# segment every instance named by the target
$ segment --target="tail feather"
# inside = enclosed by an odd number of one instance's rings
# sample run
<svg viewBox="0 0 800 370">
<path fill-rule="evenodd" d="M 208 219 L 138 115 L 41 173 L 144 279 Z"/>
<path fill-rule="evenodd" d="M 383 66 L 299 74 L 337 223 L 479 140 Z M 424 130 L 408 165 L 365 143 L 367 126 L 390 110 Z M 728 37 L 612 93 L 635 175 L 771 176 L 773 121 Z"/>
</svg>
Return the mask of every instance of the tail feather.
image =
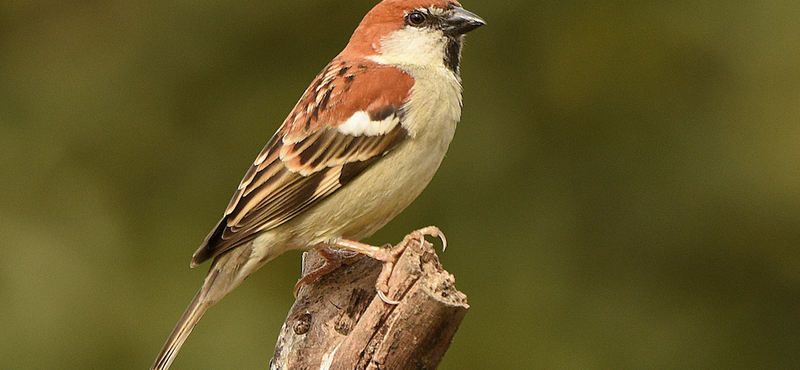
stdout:
<svg viewBox="0 0 800 370">
<path fill-rule="evenodd" d="M 203 285 L 191 302 L 173 330 L 151 368 L 151 370 L 168 370 L 174 359 L 189 335 L 208 309 L 220 300 L 229 290 L 222 294 L 209 294 L 213 288 L 219 288 L 214 286 L 219 271 L 213 267 Z"/>
<path fill-rule="evenodd" d="M 268 253 L 253 258 L 252 245 L 238 247 L 217 257 L 212 264 L 203 285 L 191 302 L 164 345 L 150 370 L 168 370 L 178 352 L 196 325 L 206 312 L 210 308 L 240 284 L 244 279 L 274 256 Z M 265 251 L 270 252 L 270 248 Z"/>
</svg>

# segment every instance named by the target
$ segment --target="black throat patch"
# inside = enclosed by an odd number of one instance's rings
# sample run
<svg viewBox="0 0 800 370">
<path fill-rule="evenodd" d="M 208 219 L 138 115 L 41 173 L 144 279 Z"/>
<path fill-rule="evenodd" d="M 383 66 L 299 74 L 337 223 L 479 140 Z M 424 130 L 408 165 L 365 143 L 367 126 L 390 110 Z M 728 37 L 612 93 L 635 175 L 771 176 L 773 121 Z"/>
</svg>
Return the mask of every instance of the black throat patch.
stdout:
<svg viewBox="0 0 800 370">
<path fill-rule="evenodd" d="M 448 37 L 448 41 L 446 46 L 444 60 L 444 64 L 457 75 L 459 74 L 459 67 L 461 55 L 463 36 L 460 35 L 455 37 Z"/>
</svg>

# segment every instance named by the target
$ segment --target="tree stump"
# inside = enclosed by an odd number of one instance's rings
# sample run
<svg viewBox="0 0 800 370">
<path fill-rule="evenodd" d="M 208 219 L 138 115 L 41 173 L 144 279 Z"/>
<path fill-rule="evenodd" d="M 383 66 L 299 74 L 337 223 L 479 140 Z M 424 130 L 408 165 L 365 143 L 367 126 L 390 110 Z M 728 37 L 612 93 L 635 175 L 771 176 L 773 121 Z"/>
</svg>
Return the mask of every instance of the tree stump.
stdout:
<svg viewBox="0 0 800 370">
<path fill-rule="evenodd" d="M 453 276 L 443 269 L 431 244 L 419 238 L 406 237 L 402 242 L 408 245 L 395 266 L 389 281 L 389 298 L 401 302 L 396 305 L 386 304 L 376 294 L 375 281 L 382 267 L 381 263 L 370 258 L 363 258 L 350 265 L 344 265 L 307 286 L 303 286 L 282 327 L 270 365 L 270 370 L 317 369 L 331 370 L 348 369 L 435 369 L 446 352 L 461 321 L 469 308 L 464 294 L 456 290 Z M 322 258 L 315 250 L 303 254 L 303 272 L 311 271 L 322 264 Z"/>
</svg>

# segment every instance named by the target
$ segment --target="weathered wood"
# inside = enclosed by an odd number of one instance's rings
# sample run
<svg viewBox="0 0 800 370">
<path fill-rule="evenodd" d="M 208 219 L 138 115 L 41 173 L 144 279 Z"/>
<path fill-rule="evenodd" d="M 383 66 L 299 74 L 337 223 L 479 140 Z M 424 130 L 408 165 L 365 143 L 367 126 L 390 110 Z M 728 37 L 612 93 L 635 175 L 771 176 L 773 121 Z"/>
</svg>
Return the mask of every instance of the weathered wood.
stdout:
<svg viewBox="0 0 800 370">
<path fill-rule="evenodd" d="M 397 305 L 386 304 L 377 296 L 374 285 L 382 264 L 370 258 L 363 258 L 348 266 L 342 266 L 311 284 L 301 288 L 282 328 L 270 366 L 270 370 L 317 369 L 404 369 L 435 369 L 444 355 L 461 321 L 469 308 L 464 294 L 456 290 L 453 276 L 443 269 L 431 243 L 407 237 L 402 241 L 408 245 L 396 265 L 389 281 L 389 298 L 401 302 Z M 304 253 L 303 272 L 311 271 L 322 263 L 322 259 L 316 251 Z"/>
</svg>

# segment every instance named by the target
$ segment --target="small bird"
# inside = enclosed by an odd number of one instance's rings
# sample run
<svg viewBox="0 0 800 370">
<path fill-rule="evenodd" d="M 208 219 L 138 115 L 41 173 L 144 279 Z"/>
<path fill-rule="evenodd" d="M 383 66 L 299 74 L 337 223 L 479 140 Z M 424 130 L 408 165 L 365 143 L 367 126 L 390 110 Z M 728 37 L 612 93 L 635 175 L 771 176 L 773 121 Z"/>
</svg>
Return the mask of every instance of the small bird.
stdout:
<svg viewBox="0 0 800 370">
<path fill-rule="evenodd" d="M 459 68 L 464 34 L 486 23 L 453 0 L 384 0 L 367 13 L 354 32 L 344 50 L 332 60 L 313 81 L 284 122 L 257 157 L 239 185 L 222 218 L 192 257 L 191 267 L 212 259 L 207 277 L 165 344 L 151 369 L 168 369 L 180 348 L 205 312 L 267 262 L 286 251 L 294 249 L 317 249 L 335 264 L 338 249 L 373 257 L 386 263 L 375 288 L 385 302 L 395 303 L 385 298 L 387 273 L 398 256 L 393 250 L 357 242 L 378 230 L 409 205 L 425 188 L 438 168 L 452 139 L 461 114 L 462 101 Z M 427 227 L 416 232 L 423 238 L 425 234 L 444 237 L 436 227 Z M 310 282 L 328 269 L 323 268 L 302 278 L 298 285 Z"/>
</svg>

